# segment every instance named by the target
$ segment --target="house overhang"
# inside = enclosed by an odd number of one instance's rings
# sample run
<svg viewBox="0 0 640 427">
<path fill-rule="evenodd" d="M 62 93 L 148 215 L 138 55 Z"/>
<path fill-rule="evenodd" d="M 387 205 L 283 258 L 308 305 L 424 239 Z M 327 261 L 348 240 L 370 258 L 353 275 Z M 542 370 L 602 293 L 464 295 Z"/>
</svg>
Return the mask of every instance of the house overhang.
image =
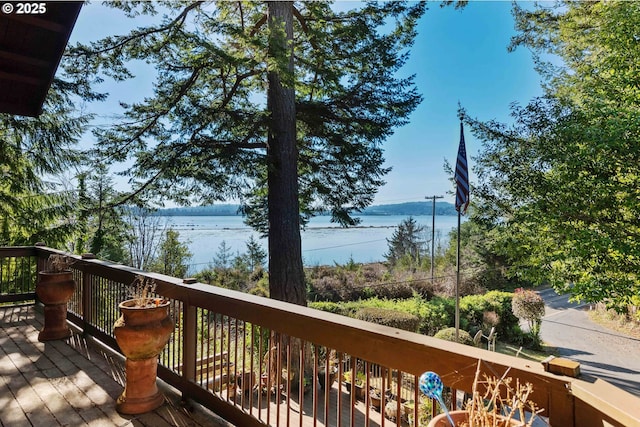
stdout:
<svg viewBox="0 0 640 427">
<path fill-rule="evenodd" d="M 16 2 L 3 2 L 0 7 L 0 113 L 37 117 L 40 113 L 46 96 L 74 26 L 83 2 L 58 2 L 51 1 L 38 3 Z"/>
</svg>

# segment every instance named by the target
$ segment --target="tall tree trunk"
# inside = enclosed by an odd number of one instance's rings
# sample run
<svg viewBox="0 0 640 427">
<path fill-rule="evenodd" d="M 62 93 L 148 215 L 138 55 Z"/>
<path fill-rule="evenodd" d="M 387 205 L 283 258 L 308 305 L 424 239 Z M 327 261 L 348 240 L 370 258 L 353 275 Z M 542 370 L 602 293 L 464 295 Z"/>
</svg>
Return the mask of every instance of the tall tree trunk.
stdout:
<svg viewBox="0 0 640 427">
<path fill-rule="evenodd" d="M 299 221 L 298 180 L 297 168 L 298 156 L 296 141 L 295 102 L 295 92 L 292 81 L 294 67 L 292 42 L 293 38 L 293 3 L 282 1 L 268 1 L 270 68 L 268 79 L 267 105 L 271 115 L 271 125 L 268 137 L 268 203 L 269 237 L 268 241 L 269 257 L 270 297 L 276 299 L 306 306 L 306 292 L 302 262 L 300 229 Z"/>
</svg>

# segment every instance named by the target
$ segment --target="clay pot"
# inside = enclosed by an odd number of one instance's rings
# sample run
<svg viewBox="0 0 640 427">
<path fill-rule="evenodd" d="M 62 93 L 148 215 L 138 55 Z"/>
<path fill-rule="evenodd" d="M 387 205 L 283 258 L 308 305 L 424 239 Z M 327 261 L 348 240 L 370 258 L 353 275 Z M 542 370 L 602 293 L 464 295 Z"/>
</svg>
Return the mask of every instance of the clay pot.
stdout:
<svg viewBox="0 0 640 427">
<path fill-rule="evenodd" d="M 330 367 L 328 379 L 326 373 L 324 366 L 318 369 L 317 378 L 320 386 L 324 391 L 325 387 L 325 383 L 328 383 L 328 388 L 331 388 L 338 376 L 338 370 L 334 367 Z"/>
<path fill-rule="evenodd" d="M 374 391 L 370 391 L 369 396 L 369 400 L 371 408 L 375 409 L 376 411 L 380 412 L 381 408 L 381 403 L 382 399 L 380 393 Z"/>
<path fill-rule="evenodd" d="M 450 423 L 448 419 L 444 413 L 442 413 L 433 418 L 432 419 L 426 427 L 450 427 Z M 457 426 L 461 423 L 468 423 L 468 412 L 464 410 L 458 410 L 456 411 L 450 411 L 450 415 L 456 426 Z M 499 419 L 495 425 L 498 427 L 506 427 L 508 426 L 513 427 L 522 426 L 523 424 L 516 420 L 512 420 L 508 423 L 503 419 Z"/>
<path fill-rule="evenodd" d="M 158 356 L 169 340 L 175 326 L 169 315 L 169 302 L 161 301 L 158 305 L 141 307 L 135 305 L 135 300 L 126 300 L 119 305 L 122 316 L 117 320 L 114 326 L 114 334 L 117 342 L 122 352 L 126 357 L 125 365 L 126 377 L 125 389 L 116 402 L 116 410 L 123 414 L 139 414 L 151 411 L 161 406 L 164 401 L 164 397 L 157 387 L 156 381 Z"/>
<path fill-rule="evenodd" d="M 252 390 L 254 378 L 253 372 L 249 371 L 243 372 L 236 372 L 236 383 L 239 389 L 243 393 L 247 392 Z"/>
<path fill-rule="evenodd" d="M 45 272 L 43 271 L 38 273 L 38 282 L 36 286 L 36 293 L 39 299 L 44 305 L 44 326 L 38 336 L 38 341 L 44 341 L 64 339 L 70 336 L 71 332 L 67 323 L 67 304 L 75 290 L 76 286 L 71 270 L 60 272 Z"/>
</svg>

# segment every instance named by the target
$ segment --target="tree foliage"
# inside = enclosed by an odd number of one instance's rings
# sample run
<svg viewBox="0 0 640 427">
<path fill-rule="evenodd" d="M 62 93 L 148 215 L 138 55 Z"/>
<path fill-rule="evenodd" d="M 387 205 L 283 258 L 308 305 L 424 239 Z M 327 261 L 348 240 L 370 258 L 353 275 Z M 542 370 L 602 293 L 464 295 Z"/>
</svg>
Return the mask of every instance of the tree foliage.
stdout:
<svg viewBox="0 0 640 427">
<path fill-rule="evenodd" d="M 38 241 L 44 241 L 50 246 L 65 247 L 73 229 L 72 209 L 76 196 L 62 186 L 57 176 L 69 168 L 76 166 L 82 157 L 80 152 L 74 148 L 89 118 L 77 112 L 71 97 L 76 91 L 74 86 L 55 78 L 46 99 L 42 114 L 36 118 L 0 114 L 0 173 L 2 177 L 0 184 L 0 245 L 31 245 Z"/>
<path fill-rule="evenodd" d="M 188 248 L 187 244 L 183 243 L 179 241 L 179 232 L 170 228 L 166 230 L 160 242 L 156 258 L 150 263 L 149 268 L 152 271 L 179 278 L 185 278 L 187 274 L 189 261 L 192 255 Z"/>
<path fill-rule="evenodd" d="M 540 295 L 532 290 L 519 288 L 515 290 L 512 300 L 512 313 L 519 318 L 527 321 L 530 333 L 536 342 L 539 342 L 540 328 L 542 320 L 545 314 L 545 305 L 544 301 Z"/>
<path fill-rule="evenodd" d="M 406 219 L 401 221 L 391 238 L 387 239 L 388 251 L 384 256 L 389 264 L 393 266 L 400 264 L 416 267 L 420 265 L 422 257 L 426 254 L 425 247 L 425 227 L 418 224 L 416 220 L 411 216 Z"/>
<path fill-rule="evenodd" d="M 515 15 L 519 34 L 514 38 L 512 48 L 525 45 L 536 54 L 536 64 L 546 81 L 546 94 L 524 106 L 513 106 L 514 125 L 508 126 L 498 123 L 469 120 L 475 132 L 485 143 L 476 163 L 479 182 L 476 191 L 479 209 L 475 220 L 499 230 L 494 249 L 509 259 L 511 266 L 510 274 L 534 283 L 551 282 L 557 290 L 572 293 L 576 298 L 590 302 L 604 301 L 621 308 L 640 292 L 637 273 L 640 268 L 640 166 L 637 145 L 640 135 L 640 45 L 637 38 L 640 33 L 640 2 L 560 2 L 554 7 L 537 7 L 527 11 L 515 5 Z"/>
<path fill-rule="evenodd" d="M 334 220 L 346 225 L 357 222 L 351 215 L 369 205 L 385 173 L 381 145 L 396 127 L 404 124 L 421 99 L 411 77 L 399 77 L 395 74 L 406 61 L 418 19 L 426 9 L 425 3 L 384 2 L 363 4 L 359 10 L 337 11 L 327 2 L 219 2 L 109 2 L 132 18 L 140 14 L 157 15 L 157 24 L 135 29 L 128 34 L 111 36 L 87 45 L 75 45 L 65 67 L 67 73 L 99 82 L 105 75 L 119 81 L 132 77 L 128 62 L 140 60 L 153 64 L 157 72 L 153 96 L 125 106 L 122 120 L 111 127 L 97 131 L 99 150 L 107 162 L 122 162 L 134 156 L 135 162 L 126 172 L 136 183 L 133 193 L 148 192 L 183 203 L 207 203 L 234 198 L 242 201 L 249 223 L 269 235 L 271 296 L 305 304 L 298 218 L 301 214 L 303 223 L 319 205 L 331 211 Z"/>
<path fill-rule="evenodd" d="M 126 226 L 126 236 L 125 245 L 128 255 L 127 264 L 141 270 L 148 269 L 153 263 L 161 246 L 162 239 L 166 237 L 166 231 L 167 227 L 166 223 L 162 224 L 162 218 L 158 216 L 154 216 L 152 210 L 148 208 L 136 206 L 129 206 L 124 209 L 124 219 Z"/>
<path fill-rule="evenodd" d="M 263 268 L 265 263 L 267 259 L 267 254 L 258 241 L 257 241 L 252 234 L 249 239 L 246 243 L 246 247 L 247 251 L 244 257 L 248 266 L 251 271 L 254 271 L 259 268 Z"/>
<path fill-rule="evenodd" d="M 125 218 L 125 209 L 117 203 L 123 197 L 114 187 L 114 181 L 105 165 L 98 162 L 92 165 L 90 169 L 78 175 L 78 199 L 76 203 L 77 219 L 75 230 L 76 238 L 74 252 L 79 253 L 90 252 L 98 258 L 126 264 L 130 260 L 125 242 L 131 236 Z"/>
<path fill-rule="evenodd" d="M 195 278 L 201 282 L 225 288 L 247 292 L 264 296 L 268 296 L 268 289 L 266 289 L 266 283 L 268 276 L 261 265 L 266 256 L 259 244 L 252 237 L 247 243 L 247 252 L 243 253 L 238 252 L 234 255 L 231 249 L 225 241 L 220 244 L 210 267 L 196 273 Z"/>
<path fill-rule="evenodd" d="M 476 216 L 472 219 L 461 223 L 460 230 L 460 271 L 459 294 L 464 295 L 482 293 L 488 290 L 505 290 L 514 289 L 522 285 L 520 278 L 508 275 L 508 268 L 513 260 L 507 256 L 504 248 L 500 247 L 498 242 L 502 242 L 502 235 L 503 229 L 478 221 Z M 456 227 L 450 231 L 448 237 L 448 246 L 441 263 L 444 268 L 444 273 L 449 276 L 448 284 L 452 285 L 456 275 L 458 231 Z M 471 212 L 475 213 L 475 205 Z"/>
</svg>

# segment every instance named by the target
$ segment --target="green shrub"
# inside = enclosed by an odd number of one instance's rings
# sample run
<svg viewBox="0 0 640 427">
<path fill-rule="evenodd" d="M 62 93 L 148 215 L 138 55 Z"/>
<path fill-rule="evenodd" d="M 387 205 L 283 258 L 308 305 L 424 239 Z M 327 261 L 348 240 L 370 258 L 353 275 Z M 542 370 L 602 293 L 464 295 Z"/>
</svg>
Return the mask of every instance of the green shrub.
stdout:
<svg viewBox="0 0 640 427">
<path fill-rule="evenodd" d="M 320 301 L 322 302 L 317 302 L 309 303 L 308 306 L 315 309 L 336 314 L 345 315 L 345 309 L 343 304 L 334 302 L 324 301 Z"/>
<path fill-rule="evenodd" d="M 454 324 L 455 314 L 455 300 L 450 298 L 434 297 L 434 298 L 422 305 L 419 315 L 421 323 L 419 331 L 424 334 L 429 335 L 433 335 L 442 329 Z"/>
<path fill-rule="evenodd" d="M 514 293 L 494 290 L 483 295 L 484 300 L 489 304 L 486 307 L 489 312 L 493 311 L 497 314 L 499 321 L 496 327 L 496 332 L 501 339 L 511 341 L 518 338 L 520 334 L 512 332 L 515 331 L 514 327 L 519 325 L 519 319 L 513 314 L 511 306 L 513 294 Z M 483 320 L 486 318 L 485 314 L 483 314 Z M 485 327 L 485 332 L 490 328 Z"/>
<path fill-rule="evenodd" d="M 414 332 L 418 331 L 419 321 L 418 317 L 408 313 L 400 311 L 374 307 L 367 307 L 359 309 L 355 314 L 355 318 L 366 321 L 379 324 Z"/>
<path fill-rule="evenodd" d="M 527 290 L 520 288 L 514 292 L 512 303 L 512 310 L 514 315 L 527 321 L 529 326 L 529 332 L 537 347 L 540 343 L 540 325 L 545 313 L 545 306 L 542 297 L 537 293 L 531 290 Z"/>
<path fill-rule="evenodd" d="M 310 307 L 351 317 L 355 317 L 357 312 L 363 308 L 370 307 L 397 311 L 407 313 L 418 318 L 417 332 L 431 336 L 445 328 L 453 326 L 455 321 L 455 298 L 433 297 L 430 301 L 415 291 L 410 299 L 390 299 L 375 297 L 364 300 L 329 303 L 314 302 L 309 304 Z M 525 337 L 519 327 L 519 319 L 512 313 L 511 304 L 513 294 L 509 292 L 491 291 L 483 295 L 474 295 L 461 298 L 461 311 L 460 328 L 473 333 L 482 328 L 486 334 L 492 326 L 495 326 L 499 339 L 516 343 L 530 340 Z"/>
<path fill-rule="evenodd" d="M 446 328 L 437 332 L 433 337 L 453 342 L 456 342 L 455 335 L 455 328 Z M 458 338 L 457 342 L 463 344 L 469 345 L 473 345 L 473 340 L 470 334 L 464 330 L 460 329 L 458 332 Z"/>
<path fill-rule="evenodd" d="M 484 313 L 493 310 L 493 308 L 490 303 L 485 297 L 484 295 L 469 295 L 460 299 L 460 324 L 461 328 L 468 330 L 474 333 L 481 329 L 483 325 Z"/>
</svg>

